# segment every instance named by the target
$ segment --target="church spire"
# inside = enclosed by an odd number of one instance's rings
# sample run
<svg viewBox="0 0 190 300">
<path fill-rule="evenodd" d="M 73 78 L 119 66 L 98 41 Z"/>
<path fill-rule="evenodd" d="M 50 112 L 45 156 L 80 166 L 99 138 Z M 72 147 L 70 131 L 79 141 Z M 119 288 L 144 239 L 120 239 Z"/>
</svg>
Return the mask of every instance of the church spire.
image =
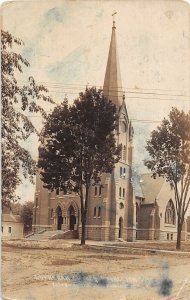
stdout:
<svg viewBox="0 0 190 300">
<path fill-rule="evenodd" d="M 116 28 L 115 23 L 114 16 L 116 12 L 111 16 L 113 16 L 113 20 L 112 33 L 110 45 L 108 58 L 105 76 L 103 89 L 104 95 L 114 103 L 118 107 L 122 105 L 123 100 L 123 96 L 121 79 L 119 62 L 117 50 L 116 39 Z"/>
</svg>

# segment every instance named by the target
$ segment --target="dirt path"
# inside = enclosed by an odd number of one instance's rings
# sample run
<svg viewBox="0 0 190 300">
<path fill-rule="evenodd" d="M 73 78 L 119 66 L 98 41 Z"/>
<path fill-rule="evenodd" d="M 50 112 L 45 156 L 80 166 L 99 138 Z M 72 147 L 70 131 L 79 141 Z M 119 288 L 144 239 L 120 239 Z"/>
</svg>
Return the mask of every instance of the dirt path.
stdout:
<svg viewBox="0 0 190 300">
<path fill-rule="evenodd" d="M 129 249 L 122 250 L 109 250 L 102 248 L 97 250 L 89 248 L 83 248 L 66 244 L 59 241 L 56 245 L 60 245 L 61 249 L 51 249 L 21 248 L 9 246 L 3 246 L 2 251 L 3 266 L 2 273 L 2 286 L 3 296 L 8 299 L 29 300 L 47 300 L 60 299 L 73 300 L 77 299 L 84 300 L 90 299 L 115 300 L 146 299 L 150 300 L 159 299 L 190 299 L 190 255 L 149 254 L 144 253 L 140 254 Z"/>
</svg>

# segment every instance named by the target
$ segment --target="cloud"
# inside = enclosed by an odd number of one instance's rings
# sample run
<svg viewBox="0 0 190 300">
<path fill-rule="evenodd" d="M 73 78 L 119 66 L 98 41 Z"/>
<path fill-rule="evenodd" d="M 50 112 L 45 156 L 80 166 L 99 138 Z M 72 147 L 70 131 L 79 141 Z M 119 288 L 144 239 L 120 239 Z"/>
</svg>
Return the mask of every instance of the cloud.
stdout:
<svg viewBox="0 0 190 300">
<path fill-rule="evenodd" d="M 23 57 L 25 58 L 31 63 L 34 53 L 34 49 L 31 47 L 25 47 L 22 52 Z"/>
<path fill-rule="evenodd" d="M 87 69 L 88 65 L 86 63 L 86 54 L 88 50 L 82 47 L 79 47 L 75 49 L 63 60 L 65 61 L 59 61 L 55 63 L 48 67 L 48 72 L 50 79 L 56 80 L 60 81 L 60 79 L 65 82 L 70 82 L 75 81 L 80 79 L 82 73 L 84 74 Z"/>
<path fill-rule="evenodd" d="M 43 21 L 42 22 L 43 28 L 45 27 L 50 29 L 53 24 L 58 23 L 64 23 L 64 22 L 67 18 L 67 10 L 64 9 L 60 7 L 54 7 L 45 12 L 45 13 L 43 17 Z"/>
</svg>

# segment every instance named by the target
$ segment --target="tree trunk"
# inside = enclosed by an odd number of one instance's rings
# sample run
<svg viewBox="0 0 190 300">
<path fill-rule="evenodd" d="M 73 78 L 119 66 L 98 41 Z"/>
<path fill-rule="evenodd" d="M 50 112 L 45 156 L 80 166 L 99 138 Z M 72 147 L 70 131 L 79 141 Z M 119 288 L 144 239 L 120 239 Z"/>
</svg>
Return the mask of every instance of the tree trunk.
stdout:
<svg viewBox="0 0 190 300">
<path fill-rule="evenodd" d="M 183 223 L 182 225 L 180 221 L 178 222 L 177 231 L 177 236 L 176 249 L 179 250 L 181 249 L 181 235 L 182 227 Z"/>
<path fill-rule="evenodd" d="M 82 225 L 81 240 L 81 245 L 85 245 L 85 235 L 86 229 L 85 231 L 87 216 L 87 209 L 88 205 L 89 191 L 89 186 L 87 183 L 86 187 L 85 204 L 84 206 L 83 199 L 81 199 L 81 221 Z"/>
<path fill-rule="evenodd" d="M 85 245 L 85 230 L 86 220 L 84 219 L 84 215 L 82 218 L 82 225 L 81 240 L 81 245 Z"/>
</svg>

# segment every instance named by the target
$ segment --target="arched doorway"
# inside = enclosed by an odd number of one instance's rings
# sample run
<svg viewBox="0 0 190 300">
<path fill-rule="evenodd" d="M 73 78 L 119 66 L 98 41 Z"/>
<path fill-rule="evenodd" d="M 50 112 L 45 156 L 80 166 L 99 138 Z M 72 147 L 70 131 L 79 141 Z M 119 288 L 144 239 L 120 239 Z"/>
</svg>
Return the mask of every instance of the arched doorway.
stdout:
<svg viewBox="0 0 190 300">
<path fill-rule="evenodd" d="M 57 230 L 61 230 L 61 229 L 63 222 L 62 211 L 60 206 L 58 206 L 56 211 L 57 215 Z"/>
<path fill-rule="evenodd" d="M 122 238 L 123 236 L 123 219 L 121 216 L 119 219 L 119 238 Z"/>
<path fill-rule="evenodd" d="M 76 219 L 74 207 L 71 205 L 70 206 L 68 210 L 69 214 L 69 228 L 70 230 L 74 230 L 74 226 L 75 227 L 74 225 L 76 224 Z"/>
</svg>

